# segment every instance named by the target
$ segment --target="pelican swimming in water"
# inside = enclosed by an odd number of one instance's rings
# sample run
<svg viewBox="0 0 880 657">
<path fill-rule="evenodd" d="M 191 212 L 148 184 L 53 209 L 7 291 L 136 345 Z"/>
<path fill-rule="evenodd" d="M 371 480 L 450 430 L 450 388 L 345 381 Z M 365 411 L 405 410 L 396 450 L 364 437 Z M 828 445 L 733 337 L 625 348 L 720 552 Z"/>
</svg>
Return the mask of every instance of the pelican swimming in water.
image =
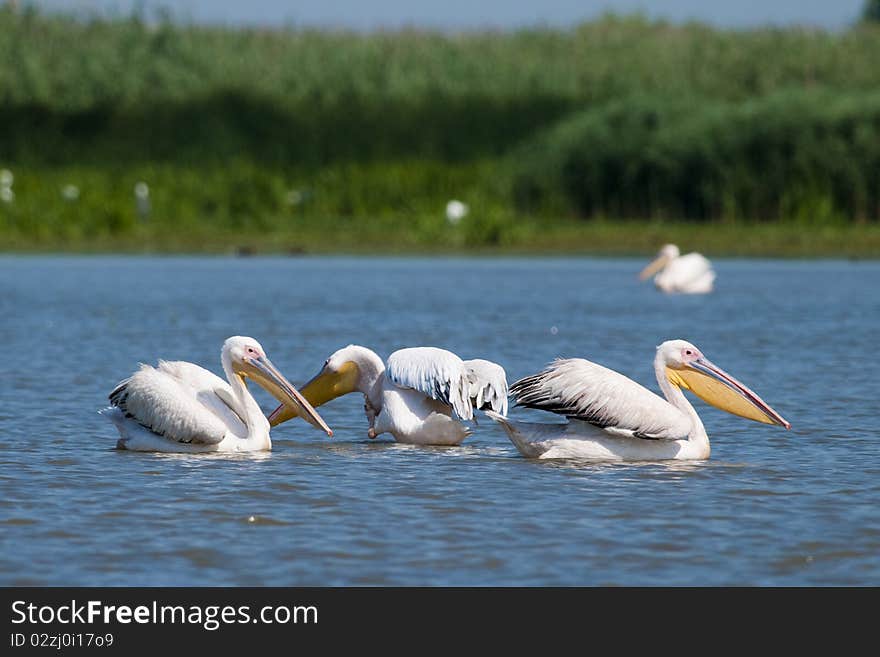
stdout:
<svg viewBox="0 0 880 657">
<path fill-rule="evenodd" d="M 514 423 L 492 412 L 486 413 L 501 424 L 521 454 L 529 458 L 576 458 L 599 461 L 705 460 L 710 457 L 710 444 L 702 422 L 682 391 L 689 390 L 708 403 L 730 413 L 756 421 L 790 428 L 790 424 L 746 386 L 706 359 L 697 347 L 682 339 L 663 342 L 657 349 L 654 365 L 657 381 L 665 396 L 665 400 L 627 377 L 585 359 L 558 359 L 538 374 L 521 379 L 511 386 L 510 391 L 518 405 L 557 413 L 570 419 L 566 424 Z"/>
<path fill-rule="evenodd" d="M 270 450 L 269 424 L 260 407 L 247 388 L 246 379 L 251 379 L 290 405 L 311 424 L 332 436 L 332 432 L 317 412 L 271 363 L 260 344 L 254 338 L 235 336 L 226 340 L 221 351 L 221 360 L 228 382 L 194 363 L 159 361 L 158 367 L 144 365 L 130 377 L 120 382 L 109 396 L 111 407 L 102 411 L 113 421 L 120 435 L 116 448 L 137 451 L 200 453 L 205 452 L 242 452 Z"/>
<path fill-rule="evenodd" d="M 691 253 L 681 256 L 678 246 L 671 244 L 667 244 L 661 248 L 655 260 L 645 267 L 640 274 L 640 279 L 644 280 L 656 274 L 654 280 L 655 286 L 663 292 L 672 293 L 685 293 L 698 294 L 712 292 L 716 275 L 709 260 L 698 253 Z"/>
<path fill-rule="evenodd" d="M 319 406 L 346 393 L 359 392 L 364 395 L 366 415 L 369 423 L 368 436 L 373 439 L 387 431 L 399 442 L 426 445 L 458 445 L 469 435 L 470 429 L 461 422 L 473 420 L 473 409 L 490 409 L 504 416 L 507 412 L 507 385 L 505 372 L 501 366 L 486 360 L 462 361 L 457 355 L 442 349 L 430 347 L 407 348 L 396 351 L 384 362 L 373 350 L 357 345 L 350 345 L 333 353 L 318 374 L 302 387 L 302 394 L 312 405 Z M 272 426 L 297 416 L 299 410 L 284 402 L 268 417 Z"/>
</svg>

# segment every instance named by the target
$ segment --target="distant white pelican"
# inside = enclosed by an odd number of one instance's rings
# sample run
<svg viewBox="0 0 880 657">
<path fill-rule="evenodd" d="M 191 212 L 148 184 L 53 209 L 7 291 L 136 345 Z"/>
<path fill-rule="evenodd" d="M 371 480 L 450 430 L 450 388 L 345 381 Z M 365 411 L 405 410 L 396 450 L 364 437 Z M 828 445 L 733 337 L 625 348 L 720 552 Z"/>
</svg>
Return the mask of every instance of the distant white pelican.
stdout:
<svg viewBox="0 0 880 657">
<path fill-rule="evenodd" d="M 109 396 L 112 407 L 103 411 L 114 423 L 120 435 L 116 448 L 138 451 L 201 453 L 206 452 L 240 452 L 270 450 L 269 422 L 248 389 L 244 379 L 250 378 L 277 397 L 292 405 L 310 423 L 332 436 L 332 432 L 315 410 L 270 362 L 260 344 L 254 338 L 235 336 L 225 340 L 220 358 L 229 383 L 194 363 L 160 361 L 157 368 L 145 364 L 130 377 L 120 382 Z"/>
<path fill-rule="evenodd" d="M 390 433 L 398 442 L 427 445 L 459 445 L 471 431 L 461 422 L 473 420 L 473 408 L 494 410 L 504 416 L 507 412 L 507 385 L 505 372 L 501 366 L 486 360 L 463 361 L 450 351 L 431 347 L 405 348 L 392 353 L 385 364 L 373 350 L 357 345 L 350 345 L 330 355 L 319 373 L 302 387 L 302 394 L 313 406 L 319 406 L 335 398 L 353 392 L 364 394 L 366 416 L 369 422 L 368 437 L 374 438 L 383 433 Z M 297 416 L 299 410 L 283 403 L 268 417 L 272 426 Z"/>
<path fill-rule="evenodd" d="M 655 274 L 654 282 L 657 288 L 668 293 L 685 293 L 698 294 L 712 292 L 716 275 L 709 260 L 698 253 L 691 253 L 681 256 L 678 246 L 672 244 L 668 244 L 662 247 L 656 259 L 644 268 L 640 274 L 640 279 L 644 280 Z"/>
<path fill-rule="evenodd" d="M 681 390 L 690 390 L 705 401 L 727 412 L 756 421 L 790 428 L 790 424 L 747 387 L 706 359 L 697 347 L 682 339 L 663 342 L 657 349 L 654 365 L 657 380 L 666 400 L 619 373 L 583 359 L 558 359 L 540 373 L 517 381 L 509 388 L 517 405 L 550 411 L 569 417 L 568 424 L 544 424 L 514 423 L 492 412 L 486 413 L 501 424 L 521 454 L 530 458 L 577 458 L 600 461 L 681 460 L 700 460 L 710 458 L 710 444 L 701 420 Z"/>
</svg>

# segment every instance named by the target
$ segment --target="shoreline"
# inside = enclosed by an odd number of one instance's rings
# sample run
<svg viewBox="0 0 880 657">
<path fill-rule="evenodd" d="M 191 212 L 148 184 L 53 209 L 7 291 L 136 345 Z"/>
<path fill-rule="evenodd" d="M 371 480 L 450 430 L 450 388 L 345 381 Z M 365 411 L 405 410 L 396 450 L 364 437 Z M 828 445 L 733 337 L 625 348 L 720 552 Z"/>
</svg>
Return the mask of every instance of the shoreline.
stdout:
<svg viewBox="0 0 880 657">
<path fill-rule="evenodd" d="M 128 235 L 99 235 L 89 239 L 37 239 L 21 235 L 0 235 L 0 255 L 195 255 L 248 256 L 355 256 L 474 257 L 644 257 L 654 255 L 663 243 L 677 243 L 683 252 L 696 251 L 715 258 L 833 259 L 880 260 L 880 224 L 861 224 L 813 226 L 795 223 L 750 223 L 742 222 L 693 224 L 678 222 L 546 220 L 513 217 L 495 223 L 488 235 L 467 225 L 449 226 L 437 218 L 435 229 L 426 232 L 416 226 L 421 222 L 394 223 L 344 220 L 345 226 L 331 231 L 321 230 L 327 223 L 310 221 L 295 231 L 292 226 L 264 231 L 230 231 L 201 228 L 176 231 L 165 225 L 144 225 Z"/>
</svg>

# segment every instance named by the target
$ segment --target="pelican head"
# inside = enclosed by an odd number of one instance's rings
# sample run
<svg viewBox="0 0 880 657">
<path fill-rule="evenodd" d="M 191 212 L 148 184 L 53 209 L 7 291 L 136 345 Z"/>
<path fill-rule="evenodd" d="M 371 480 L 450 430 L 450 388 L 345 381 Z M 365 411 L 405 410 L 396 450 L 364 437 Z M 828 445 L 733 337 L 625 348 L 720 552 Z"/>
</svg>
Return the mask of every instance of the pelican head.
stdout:
<svg viewBox="0 0 880 657">
<path fill-rule="evenodd" d="M 642 280 L 649 278 L 666 267 L 668 263 L 680 256 L 680 250 L 675 244 L 666 244 L 660 250 L 656 258 L 642 270 L 639 277 Z"/>
<path fill-rule="evenodd" d="M 381 360 L 372 350 L 358 345 L 350 345 L 335 352 L 327 359 L 319 372 L 302 387 L 302 393 L 313 406 L 320 406 L 340 396 L 357 391 L 366 393 L 372 385 L 384 366 Z M 269 421 L 272 427 L 299 415 L 299 410 L 279 398 L 283 403 L 270 414 Z"/>
<path fill-rule="evenodd" d="M 707 359 L 697 347 L 685 340 L 673 340 L 662 343 L 657 349 L 657 359 L 665 368 L 667 378 L 674 386 L 691 391 L 706 402 L 729 413 L 763 423 L 779 425 L 789 429 L 791 425 L 756 394 L 743 384 Z"/>
<path fill-rule="evenodd" d="M 222 360 L 225 369 L 230 370 L 245 383 L 245 379 L 250 378 L 277 398 L 297 409 L 298 414 L 305 418 L 312 425 L 326 432 L 329 437 L 333 435 L 332 431 L 308 401 L 280 372 L 269 360 L 260 344 L 253 337 L 233 336 L 226 340 L 222 349 Z"/>
</svg>

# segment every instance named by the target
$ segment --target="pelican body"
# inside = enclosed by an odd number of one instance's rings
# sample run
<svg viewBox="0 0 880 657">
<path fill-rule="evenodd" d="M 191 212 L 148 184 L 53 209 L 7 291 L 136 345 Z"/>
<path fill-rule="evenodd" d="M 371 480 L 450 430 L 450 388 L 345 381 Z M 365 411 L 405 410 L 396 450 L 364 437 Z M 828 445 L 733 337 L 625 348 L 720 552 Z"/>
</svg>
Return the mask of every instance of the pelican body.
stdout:
<svg viewBox="0 0 880 657">
<path fill-rule="evenodd" d="M 486 360 L 463 361 L 450 351 L 431 347 L 406 348 L 393 352 L 385 363 L 373 350 L 357 345 L 350 345 L 330 355 L 319 373 L 302 387 L 302 394 L 312 405 L 319 406 L 347 393 L 358 392 L 364 394 L 365 410 L 369 425 L 368 435 L 371 439 L 388 432 L 397 442 L 424 445 L 459 445 L 470 433 L 470 429 L 462 422 L 472 420 L 474 409 L 491 409 L 503 415 L 507 413 L 507 385 L 505 372 L 501 366 Z M 288 403 L 283 403 L 269 417 L 272 427 L 298 415 L 299 411 Z"/>
<path fill-rule="evenodd" d="M 109 396 L 111 407 L 102 411 L 115 425 L 120 435 L 116 448 L 137 451 L 178 452 L 186 453 L 263 451 L 271 449 L 270 426 L 260 407 L 247 388 L 246 379 L 251 379 L 279 398 L 292 405 L 310 423 L 332 436 L 332 432 L 317 412 L 273 365 L 258 342 L 252 338 L 235 336 L 225 340 L 221 354 L 221 360 L 228 382 L 194 363 L 159 361 L 157 368 L 144 364 L 130 377 L 120 382 Z"/>
<path fill-rule="evenodd" d="M 667 293 L 676 293 L 699 294 L 712 292 L 716 275 L 709 260 L 698 253 L 690 253 L 682 256 L 677 245 L 668 244 L 662 247 L 656 259 L 644 268 L 640 274 L 641 281 L 653 276 L 655 285 L 660 290 Z"/>
<path fill-rule="evenodd" d="M 710 456 L 710 443 L 702 422 L 682 390 L 689 390 L 705 401 L 727 412 L 756 421 L 790 428 L 790 424 L 746 386 L 712 363 L 692 344 L 683 340 L 663 342 L 657 349 L 654 365 L 656 377 L 665 399 L 619 373 L 583 359 L 558 359 L 539 373 L 522 379 L 511 385 L 510 392 L 518 405 L 557 413 L 570 419 L 566 424 L 515 423 L 494 413 L 487 414 L 500 423 L 520 453 L 527 458 L 574 458 L 597 461 L 705 460 Z"/>
</svg>

